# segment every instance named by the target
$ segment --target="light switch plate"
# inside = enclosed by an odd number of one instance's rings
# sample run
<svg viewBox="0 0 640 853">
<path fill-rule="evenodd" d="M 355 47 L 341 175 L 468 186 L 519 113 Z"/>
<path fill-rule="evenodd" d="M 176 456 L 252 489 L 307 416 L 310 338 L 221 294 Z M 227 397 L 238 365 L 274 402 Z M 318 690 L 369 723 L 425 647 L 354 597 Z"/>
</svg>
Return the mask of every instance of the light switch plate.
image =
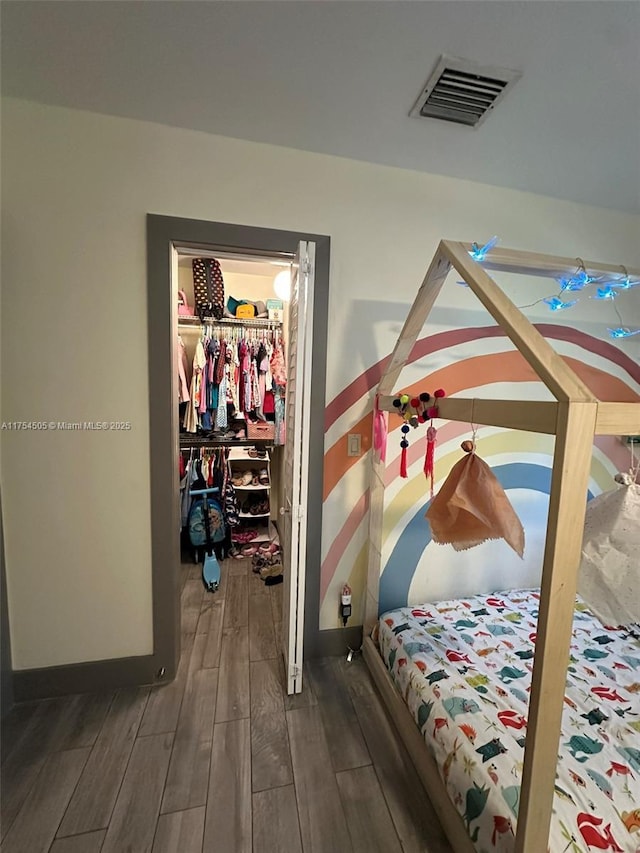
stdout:
<svg viewBox="0 0 640 853">
<path fill-rule="evenodd" d="M 348 440 L 347 455 L 350 457 L 356 457 L 361 455 L 361 434 L 348 434 Z"/>
</svg>

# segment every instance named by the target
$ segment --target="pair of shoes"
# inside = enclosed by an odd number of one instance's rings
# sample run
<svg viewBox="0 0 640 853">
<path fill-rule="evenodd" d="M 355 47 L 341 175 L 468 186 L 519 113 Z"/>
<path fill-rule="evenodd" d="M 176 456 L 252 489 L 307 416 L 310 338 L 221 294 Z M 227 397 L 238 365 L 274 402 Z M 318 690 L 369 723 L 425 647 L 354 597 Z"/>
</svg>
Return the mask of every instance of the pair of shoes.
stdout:
<svg viewBox="0 0 640 853">
<path fill-rule="evenodd" d="M 271 586 L 279 584 L 283 582 L 283 578 L 282 573 L 278 575 L 265 578 L 265 586 Z"/>
<path fill-rule="evenodd" d="M 269 477 L 267 469 L 264 468 L 259 470 L 258 476 L 259 484 L 267 486 L 269 485 Z"/>
<path fill-rule="evenodd" d="M 253 473 L 250 471 L 245 471 L 241 473 L 236 473 L 232 478 L 232 484 L 235 486 L 246 486 L 251 484 L 253 479 Z"/>
<path fill-rule="evenodd" d="M 268 500 L 253 502 L 249 508 L 249 513 L 252 515 L 264 515 L 268 513 L 270 509 L 269 502 Z"/>
<path fill-rule="evenodd" d="M 236 532 L 232 533 L 232 542 L 236 544 L 247 544 L 258 537 L 258 531 L 254 530 L 243 530 Z"/>
<path fill-rule="evenodd" d="M 252 558 L 252 570 L 256 573 L 267 567 L 281 563 L 280 554 L 267 553 L 261 552 L 259 548 L 258 551 Z"/>
<path fill-rule="evenodd" d="M 246 557 L 253 557 L 258 551 L 258 545 L 245 545 L 241 550 L 241 556 Z"/>
<path fill-rule="evenodd" d="M 248 453 L 249 457 L 254 458 L 259 458 L 263 459 L 266 458 L 267 453 L 265 449 L 260 449 L 253 447 L 254 448 L 249 448 Z"/>
<path fill-rule="evenodd" d="M 271 555 L 279 553 L 280 549 L 280 545 L 275 542 L 268 542 L 260 545 L 258 549 L 260 553 L 265 555 L 269 554 Z"/>
<path fill-rule="evenodd" d="M 260 577 L 264 580 L 268 578 L 273 576 L 282 575 L 283 568 L 281 563 L 278 559 L 278 561 L 271 564 L 263 566 L 259 571 Z"/>
</svg>

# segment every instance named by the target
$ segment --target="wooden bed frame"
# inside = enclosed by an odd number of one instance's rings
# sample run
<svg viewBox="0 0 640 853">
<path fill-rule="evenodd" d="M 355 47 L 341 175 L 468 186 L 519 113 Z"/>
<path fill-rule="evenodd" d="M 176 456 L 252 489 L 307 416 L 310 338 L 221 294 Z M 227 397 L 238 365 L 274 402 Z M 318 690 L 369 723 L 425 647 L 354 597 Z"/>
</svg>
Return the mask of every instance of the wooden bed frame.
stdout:
<svg viewBox="0 0 640 853">
<path fill-rule="evenodd" d="M 600 402 L 488 274 L 487 270 L 546 277 L 572 276 L 578 266 L 593 274 L 621 275 L 622 267 L 506 249 L 492 249 L 480 263 L 471 257 L 472 245 L 444 240 L 439 245 L 403 327 L 377 391 L 379 408 L 394 413 L 392 391 L 452 266 L 457 271 L 556 398 L 553 402 L 445 398 L 438 401 L 440 418 L 555 435 L 555 444 L 535 655 L 531 689 L 523 774 L 515 846 L 516 853 L 542 853 L 547 850 L 561 721 L 593 443 L 594 435 L 640 435 L 640 403 Z M 378 618 L 384 499 L 384 464 L 372 454 L 369 527 L 369 554 L 366 592 L 364 657 L 422 781 L 439 813 L 443 827 L 456 853 L 472 853 L 474 849 L 461 818 L 443 786 L 438 769 L 369 635 Z M 630 277 L 639 278 L 640 270 L 627 270 Z"/>
</svg>

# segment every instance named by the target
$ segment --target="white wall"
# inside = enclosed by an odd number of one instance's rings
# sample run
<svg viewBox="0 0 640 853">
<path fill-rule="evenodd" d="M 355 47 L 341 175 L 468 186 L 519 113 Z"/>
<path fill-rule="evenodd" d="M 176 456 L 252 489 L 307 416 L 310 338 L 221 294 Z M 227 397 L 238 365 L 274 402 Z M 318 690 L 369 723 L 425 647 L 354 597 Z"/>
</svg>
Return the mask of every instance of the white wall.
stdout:
<svg viewBox="0 0 640 853">
<path fill-rule="evenodd" d="M 8 100 L 3 105 L 3 203 L 2 420 L 7 421 L 130 420 L 131 432 L 2 432 L 2 485 L 13 660 L 16 669 L 149 653 L 152 641 L 147 400 L 145 213 L 152 213 L 330 234 L 332 243 L 327 395 L 330 400 L 369 364 L 388 353 L 439 237 L 481 240 L 497 232 L 505 245 L 633 264 L 640 262 L 639 218 L 456 180 L 116 118 Z M 332 538 L 341 510 L 333 505 L 323 521 L 323 538 Z"/>
</svg>

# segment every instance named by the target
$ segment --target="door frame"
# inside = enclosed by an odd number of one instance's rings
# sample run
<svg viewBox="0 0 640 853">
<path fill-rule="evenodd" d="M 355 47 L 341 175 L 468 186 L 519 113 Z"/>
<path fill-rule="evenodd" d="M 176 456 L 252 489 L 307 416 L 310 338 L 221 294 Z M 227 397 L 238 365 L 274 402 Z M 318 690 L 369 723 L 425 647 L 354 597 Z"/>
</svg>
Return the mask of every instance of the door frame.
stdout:
<svg viewBox="0 0 640 853">
<path fill-rule="evenodd" d="M 172 280 L 171 249 L 179 246 L 271 255 L 279 253 L 294 255 L 300 241 L 314 242 L 316 246 L 313 327 L 308 509 L 307 522 L 304 643 L 306 656 L 312 657 L 325 653 L 319 629 L 319 615 L 324 446 L 324 426 L 330 253 L 330 237 L 325 235 L 147 214 L 147 289 L 151 539 L 154 663 L 157 678 L 168 681 L 175 676 L 180 656 L 180 556 L 178 470 L 178 425 L 175 338 L 177 331 L 177 293 Z"/>
</svg>

